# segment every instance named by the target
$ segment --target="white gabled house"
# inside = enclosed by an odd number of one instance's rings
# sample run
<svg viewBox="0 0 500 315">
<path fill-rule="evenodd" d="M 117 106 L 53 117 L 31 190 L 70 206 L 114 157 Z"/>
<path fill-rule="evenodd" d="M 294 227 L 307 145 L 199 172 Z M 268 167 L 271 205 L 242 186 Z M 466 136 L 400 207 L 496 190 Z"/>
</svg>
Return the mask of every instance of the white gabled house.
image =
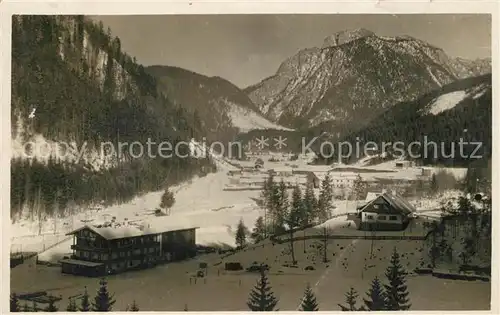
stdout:
<svg viewBox="0 0 500 315">
<path fill-rule="evenodd" d="M 383 193 L 360 208 L 358 214 L 358 219 L 359 223 L 358 228 L 362 230 L 374 231 L 379 230 L 404 230 L 408 224 L 412 217 L 413 212 L 415 212 L 415 208 L 401 196 L 394 193 Z"/>
</svg>

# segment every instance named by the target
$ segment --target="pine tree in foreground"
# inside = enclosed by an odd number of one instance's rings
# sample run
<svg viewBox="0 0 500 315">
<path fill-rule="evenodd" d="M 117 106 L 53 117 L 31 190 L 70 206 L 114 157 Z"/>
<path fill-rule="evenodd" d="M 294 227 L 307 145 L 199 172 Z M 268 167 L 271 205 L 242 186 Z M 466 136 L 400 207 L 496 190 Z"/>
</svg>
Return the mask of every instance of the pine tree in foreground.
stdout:
<svg viewBox="0 0 500 315">
<path fill-rule="evenodd" d="M 112 310 L 112 306 L 114 305 L 115 301 L 111 295 L 109 293 L 107 289 L 107 282 L 104 278 L 100 282 L 100 287 L 96 295 L 92 304 L 92 311 L 99 312 L 113 311 Z"/>
<path fill-rule="evenodd" d="M 395 247 L 390 262 L 385 274 L 387 278 L 388 283 L 384 284 L 385 294 L 385 306 L 386 310 L 407 310 L 411 307 L 408 296 L 409 292 L 407 291 L 406 280 L 405 278 L 407 273 L 404 268 L 401 264 L 399 255 Z"/>
<path fill-rule="evenodd" d="M 54 305 L 54 301 L 52 299 L 49 303 L 49 305 L 43 310 L 46 312 L 58 312 L 58 308 Z"/>
<path fill-rule="evenodd" d="M 264 268 L 261 268 L 260 278 L 250 293 L 250 296 L 247 305 L 251 311 L 275 311 L 274 307 L 275 308 L 279 300 L 275 297 L 264 270 Z"/>
<path fill-rule="evenodd" d="M 357 291 L 353 288 L 351 287 L 350 289 L 345 295 L 346 306 L 339 304 L 338 304 L 340 307 L 342 311 L 359 311 L 364 309 L 362 308 L 358 309 L 356 306 L 358 296 Z"/>
<path fill-rule="evenodd" d="M 10 312 L 19 312 L 20 310 L 19 301 L 17 296 L 16 293 L 14 293 L 10 295 Z"/>
<path fill-rule="evenodd" d="M 22 308 L 22 312 L 29 312 L 31 311 L 28 305 L 27 301 L 25 301 Z"/>
<path fill-rule="evenodd" d="M 69 301 L 68 305 L 66 309 L 67 312 L 76 312 L 78 311 L 78 307 L 77 307 L 75 299 L 70 298 Z"/>
<path fill-rule="evenodd" d="M 305 290 L 304 294 L 300 308 L 301 311 L 319 311 L 319 310 L 316 298 L 309 284 L 308 284 Z"/>
<path fill-rule="evenodd" d="M 139 310 L 138 306 L 135 300 L 133 300 L 133 302 L 128 311 L 134 312 L 138 312 Z"/>
<path fill-rule="evenodd" d="M 82 294 L 81 304 L 79 310 L 79 311 L 84 312 L 89 312 L 90 310 L 90 300 L 88 292 L 86 286 L 85 289 L 83 296 Z"/>
<path fill-rule="evenodd" d="M 375 277 L 371 284 L 371 286 L 368 292 L 367 293 L 367 299 L 364 299 L 364 303 L 369 311 L 377 311 L 384 310 L 385 308 L 385 300 L 383 288 L 381 283 L 377 276 Z"/>
</svg>

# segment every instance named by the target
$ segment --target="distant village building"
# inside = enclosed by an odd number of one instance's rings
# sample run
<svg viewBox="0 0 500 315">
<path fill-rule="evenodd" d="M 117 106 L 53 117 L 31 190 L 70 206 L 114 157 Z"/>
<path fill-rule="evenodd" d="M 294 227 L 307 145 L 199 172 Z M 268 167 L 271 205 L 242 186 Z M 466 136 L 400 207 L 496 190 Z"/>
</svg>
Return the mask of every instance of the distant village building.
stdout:
<svg viewBox="0 0 500 315">
<path fill-rule="evenodd" d="M 242 175 L 242 171 L 240 170 L 231 170 L 229 171 L 228 171 L 227 175 L 230 176 Z"/>
<path fill-rule="evenodd" d="M 275 168 L 273 169 L 274 173 L 275 176 L 286 177 L 293 176 L 294 172 L 294 170 L 290 167 L 288 168 Z"/>
<path fill-rule="evenodd" d="M 431 177 L 433 174 L 433 170 L 431 168 L 427 168 L 423 167 L 422 169 L 421 167 L 421 173 L 420 175 L 424 177 Z"/>
<path fill-rule="evenodd" d="M 404 160 L 402 161 L 396 161 L 395 163 L 395 167 L 400 169 L 413 167 L 414 165 L 415 164 L 411 161 Z"/>
<path fill-rule="evenodd" d="M 188 228 L 169 229 L 141 228 L 134 226 L 108 227 L 99 227 L 87 225 L 66 235 L 73 235 L 72 256 L 60 261 L 63 273 L 95 277 L 118 273 L 134 269 L 141 269 L 151 267 L 159 263 L 193 257 L 196 253 L 196 242 L 195 233 L 196 227 Z"/>
<path fill-rule="evenodd" d="M 338 188 L 352 188 L 357 180 L 361 180 L 361 178 L 359 174 L 353 173 L 331 172 L 330 175 L 332 182 L 333 187 Z"/>
<path fill-rule="evenodd" d="M 264 161 L 260 158 L 258 158 L 255 162 L 254 167 L 257 169 L 263 168 L 264 166 Z"/>
<path fill-rule="evenodd" d="M 247 167 L 249 166 L 245 167 L 244 167 L 241 169 L 242 173 L 254 173 L 259 171 L 259 168 L 251 167 Z"/>
<path fill-rule="evenodd" d="M 405 229 L 409 222 L 415 209 L 414 207 L 401 196 L 394 193 L 384 193 L 379 195 L 374 199 L 370 201 L 359 209 L 358 216 L 360 220 L 358 229 L 371 231 L 382 230 L 401 230 Z"/>
</svg>

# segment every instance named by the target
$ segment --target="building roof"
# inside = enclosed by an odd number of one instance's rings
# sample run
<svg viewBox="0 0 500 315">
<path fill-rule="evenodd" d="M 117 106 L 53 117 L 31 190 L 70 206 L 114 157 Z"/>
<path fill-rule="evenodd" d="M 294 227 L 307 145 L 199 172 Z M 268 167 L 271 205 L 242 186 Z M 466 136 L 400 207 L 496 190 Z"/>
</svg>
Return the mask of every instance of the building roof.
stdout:
<svg viewBox="0 0 500 315">
<path fill-rule="evenodd" d="M 65 235 L 71 235 L 83 229 L 88 229 L 108 240 L 136 237 L 150 235 L 154 235 L 169 232 L 200 228 L 189 225 L 182 225 L 173 221 L 168 217 L 155 217 L 155 221 L 148 222 L 143 226 L 135 226 L 131 225 L 127 226 L 111 227 L 98 227 L 91 225 L 86 225 L 68 233 Z M 169 219 L 171 220 L 164 220 Z"/>
<path fill-rule="evenodd" d="M 409 214 L 415 211 L 415 208 L 407 201 L 402 197 L 400 195 L 387 193 L 383 193 L 363 206 L 359 211 L 363 211 L 368 207 L 373 204 L 378 200 L 382 198 L 392 207 L 393 211 L 408 215 Z"/>
</svg>

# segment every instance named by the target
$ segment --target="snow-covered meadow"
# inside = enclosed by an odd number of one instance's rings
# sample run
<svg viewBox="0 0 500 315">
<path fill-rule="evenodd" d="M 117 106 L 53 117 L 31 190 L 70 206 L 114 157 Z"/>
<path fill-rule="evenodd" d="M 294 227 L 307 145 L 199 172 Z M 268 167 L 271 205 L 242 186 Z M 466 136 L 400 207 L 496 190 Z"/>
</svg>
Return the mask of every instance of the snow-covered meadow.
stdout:
<svg viewBox="0 0 500 315">
<path fill-rule="evenodd" d="M 155 216 L 154 210 L 158 208 L 163 191 L 151 192 L 136 198 L 130 202 L 105 208 L 95 207 L 65 218 L 49 219 L 41 223 L 25 219 L 18 220 L 11 225 L 11 252 L 39 252 L 39 260 L 55 262 L 71 252 L 72 238 L 66 233 L 88 224 L 103 224 L 111 221 L 123 225 L 153 225 L 158 229 L 167 228 L 173 225 L 180 226 L 198 227 L 196 235 L 198 245 L 234 246 L 235 238 L 233 234 L 240 218 L 248 228 L 252 229 L 257 218 L 264 215 L 264 211 L 256 204 L 260 194 L 259 189 L 237 190 L 230 191 L 225 189 L 230 184 L 231 178 L 226 172 L 237 169 L 222 157 L 215 158 L 218 168 L 218 172 L 197 178 L 171 188 L 176 200 L 167 216 Z M 387 169 L 392 172 L 383 175 L 393 177 L 414 177 L 420 169 L 412 168 L 393 171 L 394 162 L 370 167 L 378 170 Z M 434 200 L 419 199 L 413 202 L 419 212 L 439 208 L 442 200 L 457 194 L 452 192 Z M 336 216 L 354 211 L 363 201 L 336 200 L 333 212 Z M 324 172 L 332 169 L 331 166 L 315 166 L 299 160 L 294 162 L 297 168 L 311 171 Z M 293 162 L 266 162 L 266 168 L 282 167 Z M 203 150 L 199 144 L 193 143 L 191 150 Z M 371 173 L 361 173 L 364 178 Z M 364 165 L 355 165 L 363 169 Z"/>
</svg>

